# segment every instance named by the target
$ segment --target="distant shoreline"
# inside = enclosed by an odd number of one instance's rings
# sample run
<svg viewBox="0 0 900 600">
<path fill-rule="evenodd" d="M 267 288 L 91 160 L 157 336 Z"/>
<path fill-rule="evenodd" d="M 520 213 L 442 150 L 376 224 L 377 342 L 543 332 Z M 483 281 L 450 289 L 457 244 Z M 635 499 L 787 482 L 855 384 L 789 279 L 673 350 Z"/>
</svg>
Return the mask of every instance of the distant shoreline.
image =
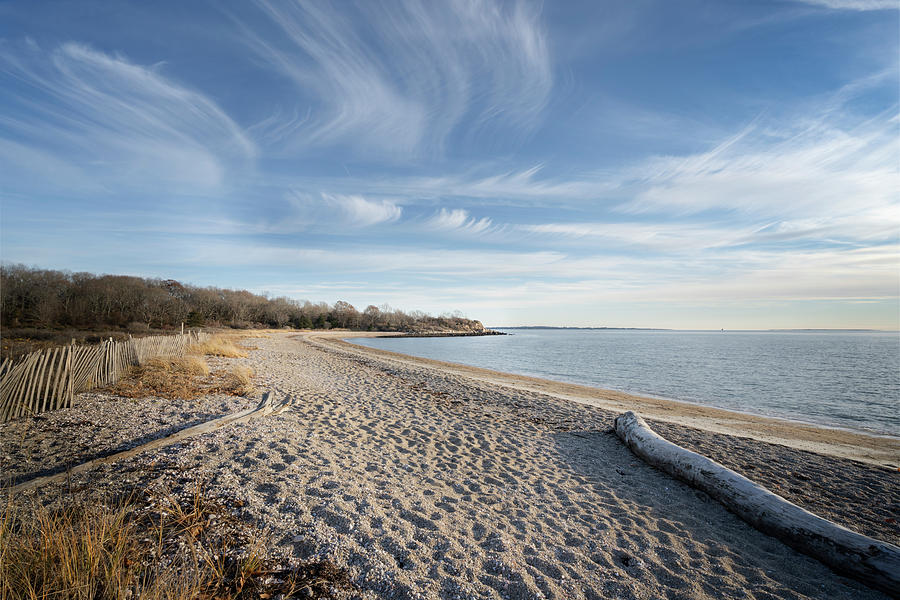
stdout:
<svg viewBox="0 0 900 600">
<path fill-rule="evenodd" d="M 500 331 L 492 329 L 486 329 L 481 331 L 445 332 L 383 332 L 384 335 L 377 335 L 374 337 L 389 338 L 412 338 L 467 337 L 496 336 L 509 335 Z M 347 331 L 355 333 L 353 329 Z M 377 334 L 382 332 L 372 332 Z"/>
</svg>

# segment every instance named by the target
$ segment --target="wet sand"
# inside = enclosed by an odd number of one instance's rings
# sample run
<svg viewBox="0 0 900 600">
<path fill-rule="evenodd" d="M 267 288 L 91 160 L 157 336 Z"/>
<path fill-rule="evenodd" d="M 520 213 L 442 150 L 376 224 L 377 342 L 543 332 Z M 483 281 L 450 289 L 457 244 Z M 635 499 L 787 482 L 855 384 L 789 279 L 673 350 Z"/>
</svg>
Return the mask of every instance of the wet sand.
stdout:
<svg viewBox="0 0 900 600">
<path fill-rule="evenodd" d="M 870 464 L 896 462 L 897 441 L 873 442 L 855 434 L 781 422 L 767 429 L 767 420 L 688 405 L 684 410 L 658 401 L 364 349 L 339 340 L 333 335 L 275 335 L 252 342 L 261 349 L 235 361 L 255 368 L 259 388 L 291 401 L 289 411 L 195 437 L 175 446 L 102 466 L 32 493 L 38 498 L 56 501 L 130 489 L 160 487 L 182 494 L 198 485 L 265 531 L 269 553 L 285 562 L 327 558 L 348 572 L 353 587 L 335 592 L 341 598 L 884 598 L 749 527 L 706 496 L 662 474 L 633 456 L 611 432 L 612 418 L 626 408 L 652 419 L 659 433 L 741 470 L 794 501 L 851 528 L 896 544 L 900 537 L 896 523 L 900 485 L 897 471 Z M 43 423 L 30 423 L 31 435 L 22 435 L 25 420 L 0 426 L 3 456 L 42 453 L 42 464 L 59 464 L 67 451 L 63 447 L 33 446 Z M 73 420 L 55 435 L 78 439 L 77 407 L 44 418 Z M 118 412 L 125 401 L 87 397 L 83 410 Z M 110 448 L 127 441 L 115 430 L 95 431 L 93 440 Z M 128 412 L 133 423 L 154 418 L 148 406 Z"/>
</svg>

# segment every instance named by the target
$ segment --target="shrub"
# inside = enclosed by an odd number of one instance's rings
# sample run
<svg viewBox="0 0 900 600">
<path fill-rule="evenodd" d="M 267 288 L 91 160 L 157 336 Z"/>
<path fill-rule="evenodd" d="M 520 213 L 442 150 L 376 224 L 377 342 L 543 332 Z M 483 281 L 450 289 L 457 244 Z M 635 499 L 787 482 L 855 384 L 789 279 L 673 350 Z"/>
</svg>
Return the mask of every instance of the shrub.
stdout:
<svg viewBox="0 0 900 600">
<path fill-rule="evenodd" d="M 190 311 L 187 316 L 185 323 L 188 327 L 203 327 L 206 323 L 205 319 L 201 313 L 197 311 Z"/>
</svg>

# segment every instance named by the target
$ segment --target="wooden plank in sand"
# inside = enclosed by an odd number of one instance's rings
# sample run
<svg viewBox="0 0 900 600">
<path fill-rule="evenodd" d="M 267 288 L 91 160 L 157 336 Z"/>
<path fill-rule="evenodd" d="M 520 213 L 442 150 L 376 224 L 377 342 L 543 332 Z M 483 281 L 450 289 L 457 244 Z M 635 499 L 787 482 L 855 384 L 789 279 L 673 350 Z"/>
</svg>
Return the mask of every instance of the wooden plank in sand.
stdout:
<svg viewBox="0 0 900 600">
<path fill-rule="evenodd" d="M 650 464 L 708 494 L 720 502 L 729 510 L 759 530 L 780 540 L 796 550 L 818 559 L 836 572 L 853 578 L 868 586 L 878 589 L 896 598 L 900 598 L 900 547 L 852 531 L 807 511 L 707 457 L 685 449 L 660 437 L 637 415 L 630 411 L 615 419 L 615 433 L 635 454 Z"/>
</svg>

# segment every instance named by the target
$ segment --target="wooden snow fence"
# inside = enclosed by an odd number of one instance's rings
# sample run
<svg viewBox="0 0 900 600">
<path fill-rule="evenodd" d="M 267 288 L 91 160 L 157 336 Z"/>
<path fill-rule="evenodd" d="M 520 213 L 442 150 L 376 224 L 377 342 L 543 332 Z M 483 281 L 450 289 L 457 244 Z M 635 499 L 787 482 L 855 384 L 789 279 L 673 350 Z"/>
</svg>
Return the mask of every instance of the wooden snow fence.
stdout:
<svg viewBox="0 0 900 600">
<path fill-rule="evenodd" d="M 17 360 L 4 359 L 0 365 L 0 423 L 19 417 L 73 406 L 75 394 L 115 383 L 128 372 L 129 367 L 142 364 L 151 358 L 183 356 L 189 346 L 206 339 L 208 334 L 191 332 L 172 336 L 154 336 L 117 342 L 110 339 L 98 345 L 79 346 L 74 343 L 66 346 L 32 352 Z"/>
</svg>

